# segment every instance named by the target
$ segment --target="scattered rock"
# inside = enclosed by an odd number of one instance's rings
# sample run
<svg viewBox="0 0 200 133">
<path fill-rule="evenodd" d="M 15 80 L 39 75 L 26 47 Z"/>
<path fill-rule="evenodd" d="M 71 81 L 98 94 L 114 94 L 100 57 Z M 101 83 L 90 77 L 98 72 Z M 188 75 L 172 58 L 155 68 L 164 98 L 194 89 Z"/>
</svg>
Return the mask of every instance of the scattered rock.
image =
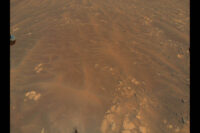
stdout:
<svg viewBox="0 0 200 133">
<path fill-rule="evenodd" d="M 126 88 L 129 90 L 131 90 L 131 87 Z"/>
<path fill-rule="evenodd" d="M 132 122 L 131 123 L 129 119 L 125 119 L 123 123 L 123 125 L 124 129 L 129 130 L 133 129 L 134 127 L 135 129 L 135 126 Z"/>
<path fill-rule="evenodd" d="M 36 93 L 36 91 L 29 91 L 31 92 L 27 92 L 25 95 L 25 97 L 29 99 L 30 100 L 32 100 L 37 101 L 41 96 L 41 94 L 40 93 Z M 26 101 L 26 99 L 23 100 Z"/>
<path fill-rule="evenodd" d="M 32 35 L 32 33 L 30 32 L 28 33 L 26 34 L 28 35 Z"/>
<path fill-rule="evenodd" d="M 104 91 L 107 89 L 104 88 L 100 88 Z"/>
<path fill-rule="evenodd" d="M 175 132 L 179 132 L 180 130 L 178 126 L 175 130 Z"/>
<path fill-rule="evenodd" d="M 95 64 L 95 68 L 97 68 L 99 65 L 100 64 Z"/>
<path fill-rule="evenodd" d="M 112 67 L 108 70 L 113 71 L 113 68 Z"/>
<path fill-rule="evenodd" d="M 111 112 L 115 112 L 116 108 L 116 105 L 113 105 L 111 108 Z"/>
<path fill-rule="evenodd" d="M 39 73 L 44 69 L 42 68 L 43 64 L 39 63 L 41 64 L 39 64 L 33 69 L 37 72 L 35 73 Z"/>
<path fill-rule="evenodd" d="M 45 132 L 44 128 L 42 128 L 41 133 L 45 133 L 44 130 Z"/>
<path fill-rule="evenodd" d="M 181 121 L 184 125 L 186 122 L 184 118 L 182 116 Z"/>
<path fill-rule="evenodd" d="M 159 72 L 156 74 L 159 76 L 162 74 Z"/>
<path fill-rule="evenodd" d="M 180 102 L 185 103 L 185 100 L 183 99 L 180 100 L 182 101 Z"/>
<path fill-rule="evenodd" d="M 139 121 L 141 118 L 140 114 L 138 113 L 136 116 L 136 117 Z"/>
<path fill-rule="evenodd" d="M 123 130 L 122 133 L 131 133 L 131 131 L 129 130 Z"/>
<path fill-rule="evenodd" d="M 163 123 L 166 124 L 167 122 L 167 120 L 163 120 Z"/>
<path fill-rule="evenodd" d="M 139 81 L 138 81 L 134 78 L 130 81 L 136 85 L 139 85 Z"/>
<path fill-rule="evenodd" d="M 141 126 L 142 127 L 139 127 L 140 132 L 142 133 L 146 133 L 147 132 L 145 127 Z"/>
<path fill-rule="evenodd" d="M 13 32 L 15 32 L 19 30 L 19 28 L 17 27 L 13 29 Z"/>
<path fill-rule="evenodd" d="M 172 125 L 168 125 L 168 128 L 171 129 L 174 127 Z"/>
<path fill-rule="evenodd" d="M 121 81 L 119 81 L 119 85 L 123 85 L 123 82 Z"/>
<path fill-rule="evenodd" d="M 180 59 L 184 58 L 183 57 L 183 55 L 179 54 L 176 56 Z"/>
</svg>

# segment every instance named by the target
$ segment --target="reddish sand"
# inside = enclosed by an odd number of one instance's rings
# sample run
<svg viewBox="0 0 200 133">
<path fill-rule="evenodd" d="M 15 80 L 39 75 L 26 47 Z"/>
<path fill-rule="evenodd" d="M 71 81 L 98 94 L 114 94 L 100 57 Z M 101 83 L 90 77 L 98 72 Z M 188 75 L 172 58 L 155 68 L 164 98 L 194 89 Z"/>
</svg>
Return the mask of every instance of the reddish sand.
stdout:
<svg viewBox="0 0 200 133">
<path fill-rule="evenodd" d="M 189 76 L 190 72 L 189 37 L 189 0 L 155 0 L 151 1 L 147 0 L 11 0 L 11 34 L 15 35 L 17 41 L 15 45 L 11 47 L 11 124 L 11 133 L 73 133 L 73 129 L 76 127 L 79 133 L 189 133 L 189 126 L 190 122 L 189 111 L 189 99 L 190 85 Z"/>
</svg>

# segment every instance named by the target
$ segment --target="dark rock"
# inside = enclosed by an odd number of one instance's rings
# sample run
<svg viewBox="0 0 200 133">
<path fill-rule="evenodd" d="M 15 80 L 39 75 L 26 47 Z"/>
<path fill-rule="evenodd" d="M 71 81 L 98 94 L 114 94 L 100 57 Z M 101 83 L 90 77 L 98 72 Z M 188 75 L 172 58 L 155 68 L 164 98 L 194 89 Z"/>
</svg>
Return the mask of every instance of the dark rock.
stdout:
<svg viewBox="0 0 200 133">
<path fill-rule="evenodd" d="M 182 101 L 180 102 L 185 103 L 185 100 L 183 99 L 180 100 Z"/>
<path fill-rule="evenodd" d="M 186 122 L 184 118 L 182 116 L 181 121 L 184 125 L 185 123 Z"/>
</svg>

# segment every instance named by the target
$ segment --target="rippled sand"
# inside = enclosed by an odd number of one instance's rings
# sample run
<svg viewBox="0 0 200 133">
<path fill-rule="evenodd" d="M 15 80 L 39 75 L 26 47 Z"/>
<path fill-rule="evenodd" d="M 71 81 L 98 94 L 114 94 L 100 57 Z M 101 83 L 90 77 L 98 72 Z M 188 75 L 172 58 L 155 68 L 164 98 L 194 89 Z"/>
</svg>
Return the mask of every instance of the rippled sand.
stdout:
<svg viewBox="0 0 200 133">
<path fill-rule="evenodd" d="M 44 0 L 11 0 L 11 33 L 15 35 L 17 40 L 16 45 L 11 47 L 11 86 L 10 90 L 11 94 L 11 133 L 73 133 L 73 129 L 76 127 L 79 133 L 189 133 L 189 126 L 190 122 L 189 113 L 189 73 L 189 64 L 190 60 L 189 53 L 189 0 L 175 0 L 171 1 L 167 0 L 156 0 L 152 1 L 144 0 Z"/>
</svg>

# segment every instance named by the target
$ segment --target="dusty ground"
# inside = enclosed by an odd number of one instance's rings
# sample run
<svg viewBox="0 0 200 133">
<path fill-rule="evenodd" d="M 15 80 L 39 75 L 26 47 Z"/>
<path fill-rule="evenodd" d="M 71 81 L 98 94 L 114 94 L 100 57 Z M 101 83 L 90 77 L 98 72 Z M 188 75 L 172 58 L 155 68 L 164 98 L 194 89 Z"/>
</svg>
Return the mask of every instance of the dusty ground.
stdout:
<svg viewBox="0 0 200 133">
<path fill-rule="evenodd" d="M 189 0 L 95 0 L 11 0 L 11 33 L 15 35 L 17 40 L 17 44 L 11 47 L 11 107 L 11 133 L 72 133 L 74 127 L 76 127 L 80 133 L 189 133 L 189 126 L 190 122 L 189 113 L 189 72 L 189 4 Z"/>
</svg>

